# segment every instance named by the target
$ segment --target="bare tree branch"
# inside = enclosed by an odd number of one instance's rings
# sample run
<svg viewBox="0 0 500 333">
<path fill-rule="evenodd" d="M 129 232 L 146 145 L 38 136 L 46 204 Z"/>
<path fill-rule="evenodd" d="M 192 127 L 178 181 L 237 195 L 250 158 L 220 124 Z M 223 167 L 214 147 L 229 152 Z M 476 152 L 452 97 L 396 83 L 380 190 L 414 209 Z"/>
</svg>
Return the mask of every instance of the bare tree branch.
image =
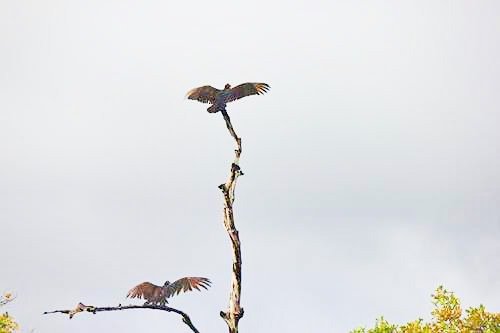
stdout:
<svg viewBox="0 0 500 333">
<path fill-rule="evenodd" d="M 225 312 L 221 311 L 220 315 L 225 321 L 228 326 L 230 333 L 237 333 L 239 319 L 243 317 L 244 311 L 240 305 L 241 289 L 241 267 L 242 263 L 241 256 L 241 244 L 238 231 L 235 227 L 233 209 L 233 205 L 235 198 L 235 189 L 238 177 L 243 174 L 239 166 L 239 161 L 242 150 L 241 139 L 237 135 L 231 123 L 230 118 L 226 111 L 222 110 L 221 112 L 224 118 L 227 127 L 231 135 L 234 139 L 236 143 L 235 156 L 233 163 L 231 165 L 230 174 L 226 183 L 219 186 L 223 193 L 224 199 L 224 225 L 232 243 L 233 253 L 232 278 L 228 310 Z"/>
<path fill-rule="evenodd" d="M 232 275 L 231 289 L 228 308 L 227 312 L 221 311 L 220 315 L 225 321 L 229 329 L 229 333 L 238 333 L 238 326 L 239 320 L 244 316 L 244 309 L 240 306 L 241 288 L 241 244 L 238 231 L 235 227 L 233 209 L 233 205 L 235 198 L 235 189 L 238 177 L 244 175 L 239 166 L 239 161 L 242 151 L 241 138 L 238 137 L 231 123 L 230 117 L 224 109 L 221 112 L 231 135 L 236 142 L 235 157 L 231 166 L 229 177 L 226 183 L 220 185 L 224 198 L 224 225 L 232 243 L 233 254 Z M 182 311 L 171 307 L 155 305 L 132 305 L 112 307 L 102 307 L 88 306 L 81 303 L 78 303 L 74 310 L 57 310 L 45 312 L 43 314 L 61 313 L 68 314 L 70 319 L 76 314 L 82 312 L 89 312 L 94 314 L 105 311 L 118 311 L 132 309 L 150 309 L 176 313 L 182 316 L 182 321 L 195 333 L 199 333 L 188 315 Z"/>
<path fill-rule="evenodd" d="M 68 314 L 71 320 L 75 314 L 82 312 L 89 312 L 95 314 L 98 312 L 109 311 L 118 311 L 132 309 L 147 309 L 160 310 L 168 312 L 173 312 L 178 314 L 182 316 L 182 321 L 195 333 L 200 333 L 197 329 L 193 324 L 189 316 L 184 312 L 180 310 L 166 306 L 152 305 L 132 305 L 122 306 L 121 304 L 115 307 L 101 307 L 89 306 L 85 305 L 80 302 L 74 309 L 70 310 L 57 310 L 45 312 L 42 314 L 46 314 L 59 313 Z"/>
<path fill-rule="evenodd" d="M 7 292 L 2 296 L 0 296 L 0 306 L 3 306 L 11 302 L 16 299 L 17 296 L 16 296 L 9 292 Z"/>
</svg>

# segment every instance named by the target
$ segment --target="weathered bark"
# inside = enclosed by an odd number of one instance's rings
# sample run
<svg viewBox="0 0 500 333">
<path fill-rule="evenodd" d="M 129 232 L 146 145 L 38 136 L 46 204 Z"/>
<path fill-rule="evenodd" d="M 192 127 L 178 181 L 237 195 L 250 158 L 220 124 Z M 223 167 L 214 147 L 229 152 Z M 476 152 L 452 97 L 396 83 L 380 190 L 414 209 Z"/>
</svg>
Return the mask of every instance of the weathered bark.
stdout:
<svg viewBox="0 0 500 333">
<path fill-rule="evenodd" d="M 82 312 L 89 312 L 95 314 L 98 312 L 109 311 L 118 311 L 130 309 L 147 309 L 160 310 L 168 312 L 173 312 L 178 314 L 182 316 L 182 321 L 195 333 L 200 333 L 193 324 L 189 316 L 184 312 L 180 310 L 166 306 L 148 305 L 132 305 L 122 306 L 121 304 L 116 307 L 102 307 L 88 306 L 81 303 L 78 303 L 75 309 L 69 310 L 57 310 L 45 312 L 42 314 L 46 314 L 59 313 L 68 314 L 71 320 L 75 314 Z"/>
<path fill-rule="evenodd" d="M 221 111 L 227 127 L 231 135 L 234 139 L 236 143 L 235 156 L 234 160 L 231 166 L 229 177 L 226 183 L 219 186 L 222 191 L 224 198 L 224 226 L 231 240 L 233 252 L 232 261 L 232 279 L 228 310 L 220 312 L 220 316 L 224 319 L 227 324 L 229 329 L 229 333 L 237 333 L 239 319 L 243 317 L 244 311 L 240 305 L 241 289 L 241 267 L 242 263 L 241 256 L 241 244 L 238 231 L 235 227 L 233 209 L 233 205 L 235 198 L 235 189 L 238 177 L 243 174 L 239 166 L 239 161 L 242 150 L 241 140 L 235 132 L 231 123 L 229 116 L 225 110 Z"/>
</svg>

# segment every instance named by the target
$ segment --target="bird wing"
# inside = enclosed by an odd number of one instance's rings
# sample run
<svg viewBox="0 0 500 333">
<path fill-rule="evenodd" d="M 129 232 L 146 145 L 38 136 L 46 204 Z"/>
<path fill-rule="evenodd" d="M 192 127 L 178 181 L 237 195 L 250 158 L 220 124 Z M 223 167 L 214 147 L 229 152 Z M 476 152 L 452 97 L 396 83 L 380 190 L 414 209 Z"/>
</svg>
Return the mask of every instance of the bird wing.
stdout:
<svg viewBox="0 0 500 333">
<path fill-rule="evenodd" d="M 181 292 L 191 291 L 194 289 L 201 291 L 200 288 L 201 287 L 207 290 L 211 283 L 211 282 L 208 278 L 200 277 L 184 277 L 168 285 L 166 292 L 166 298 L 177 295 Z"/>
<path fill-rule="evenodd" d="M 215 103 L 217 94 L 221 91 L 217 89 L 212 87 L 212 86 L 207 85 L 201 87 L 195 88 L 189 91 L 186 95 L 187 98 L 190 99 L 199 101 L 203 103 Z"/>
<path fill-rule="evenodd" d="M 134 298 L 139 298 L 139 299 L 143 298 L 146 300 L 150 301 L 157 298 L 161 296 L 162 287 L 153 284 L 149 282 L 144 282 L 132 288 L 129 292 L 128 291 L 127 297 Z"/>
<path fill-rule="evenodd" d="M 230 89 L 230 93 L 227 99 L 227 102 L 231 102 L 238 99 L 248 96 L 252 95 L 256 95 L 262 94 L 266 92 L 270 89 L 269 85 L 265 83 L 255 83 L 247 82 L 249 83 L 244 83 L 234 87 Z"/>
</svg>

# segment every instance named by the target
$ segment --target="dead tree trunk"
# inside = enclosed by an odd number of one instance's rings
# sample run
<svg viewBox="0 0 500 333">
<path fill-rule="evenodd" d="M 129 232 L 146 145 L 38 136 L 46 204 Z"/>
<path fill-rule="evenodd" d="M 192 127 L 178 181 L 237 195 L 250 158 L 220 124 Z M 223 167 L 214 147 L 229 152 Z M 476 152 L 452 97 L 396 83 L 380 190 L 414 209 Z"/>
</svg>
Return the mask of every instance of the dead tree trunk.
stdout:
<svg viewBox="0 0 500 333">
<path fill-rule="evenodd" d="M 238 231 L 235 226 L 234 219 L 233 208 L 235 189 L 238 177 L 243 174 L 239 166 L 239 161 L 242 150 L 241 142 L 241 138 L 238 137 L 233 128 L 229 116 L 225 110 L 221 111 L 229 131 L 236 143 L 235 156 L 234 160 L 231 166 L 229 177 L 227 181 L 219 186 L 222 191 L 224 199 L 224 226 L 231 240 L 233 252 L 232 261 L 232 274 L 231 289 L 228 308 L 227 312 L 221 311 L 220 315 L 225 321 L 228 326 L 229 333 L 237 333 L 239 319 L 243 317 L 244 311 L 240 305 L 241 287 L 241 267 L 242 263 L 241 256 L 241 244 Z"/>
<path fill-rule="evenodd" d="M 220 312 L 220 316 L 224 319 L 227 324 L 230 333 L 238 333 L 238 324 L 244 313 L 243 309 L 240 305 L 241 287 L 241 245 L 238 232 L 234 222 L 233 205 L 235 198 L 235 189 L 238 177 L 244 175 L 239 166 L 239 161 L 242 150 L 241 141 L 233 129 L 229 116 L 225 110 L 221 111 L 229 131 L 236 143 L 235 156 L 234 160 L 231 165 L 230 173 L 227 182 L 218 186 L 222 191 L 224 199 L 224 226 L 228 234 L 232 244 L 232 278 L 228 309 Z M 115 307 L 102 307 L 88 306 L 80 303 L 73 309 L 49 311 L 43 314 L 59 313 L 68 314 L 70 319 L 76 314 L 82 312 L 87 312 L 94 313 L 106 311 L 118 311 L 130 309 L 153 309 L 176 313 L 180 315 L 184 323 L 195 333 L 199 332 L 193 324 L 186 313 L 177 309 L 165 306 L 149 305 L 130 305 L 122 306 L 121 304 Z"/>
</svg>

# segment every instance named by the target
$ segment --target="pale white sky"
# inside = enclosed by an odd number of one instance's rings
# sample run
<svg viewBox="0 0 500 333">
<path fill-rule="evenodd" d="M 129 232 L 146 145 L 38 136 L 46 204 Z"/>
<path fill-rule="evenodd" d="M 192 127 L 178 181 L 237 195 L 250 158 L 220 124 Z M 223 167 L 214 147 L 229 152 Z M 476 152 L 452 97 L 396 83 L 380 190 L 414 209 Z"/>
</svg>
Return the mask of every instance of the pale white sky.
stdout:
<svg viewBox="0 0 500 333">
<path fill-rule="evenodd" d="M 178 316 L 152 311 L 134 311 L 80 316 L 70 321 L 61 315 L 41 316 L 43 311 L 73 307 L 78 301 L 95 305 L 128 304 L 124 297 L 129 288 L 142 281 L 161 282 L 187 275 L 208 276 L 214 287 L 202 294 L 186 294 L 171 300 L 171 305 L 188 312 L 202 333 L 227 330 L 217 313 L 227 307 L 230 278 L 230 244 L 222 225 L 222 197 L 216 186 L 225 181 L 234 147 L 220 114 L 207 114 L 206 105 L 183 99 L 187 90 L 207 83 L 220 88 L 226 83 L 267 82 L 272 86 L 269 94 L 247 98 L 228 105 L 236 131 L 243 137 L 242 176 L 237 188 L 236 217 L 243 245 L 242 332 L 268 331 L 299 332 L 315 331 L 345 332 L 360 325 L 371 325 L 378 315 L 400 323 L 420 317 L 428 318 L 431 310 L 430 295 L 440 283 L 457 292 L 466 306 L 482 304 L 494 312 L 500 308 L 500 154 L 500 22 L 498 1 L 139 1 L 1 1 L 0 8 L 0 231 L 3 249 L 0 291 L 11 290 L 19 296 L 7 310 L 21 323 L 23 332 L 101 332 L 110 331 L 188 332 Z"/>
</svg>

